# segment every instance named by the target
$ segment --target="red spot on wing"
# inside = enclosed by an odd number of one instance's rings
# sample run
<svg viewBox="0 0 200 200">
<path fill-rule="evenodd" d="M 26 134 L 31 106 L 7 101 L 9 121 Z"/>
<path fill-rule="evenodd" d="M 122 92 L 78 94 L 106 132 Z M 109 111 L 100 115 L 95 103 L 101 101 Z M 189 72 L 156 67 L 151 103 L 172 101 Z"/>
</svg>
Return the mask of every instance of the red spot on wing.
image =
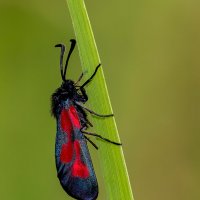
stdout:
<svg viewBox="0 0 200 200">
<path fill-rule="evenodd" d="M 73 152 L 73 143 L 71 141 L 67 141 L 69 142 L 62 145 L 62 147 L 60 157 L 61 162 L 66 163 L 70 162 L 72 160 Z"/>
<path fill-rule="evenodd" d="M 81 128 L 81 123 L 80 125 L 79 117 L 76 110 L 74 106 L 70 106 L 69 110 L 67 111 L 69 111 L 69 115 L 72 122 L 75 127 L 79 129 Z"/>
<path fill-rule="evenodd" d="M 72 161 L 73 154 L 74 148 L 73 149 L 73 144 L 71 136 L 72 136 L 73 127 L 68 111 L 69 110 L 63 109 L 61 113 L 61 129 L 66 133 L 67 137 L 67 143 L 63 144 L 61 149 L 60 158 L 61 162 L 66 163 Z"/>
<path fill-rule="evenodd" d="M 89 176 L 89 170 L 87 166 L 81 161 L 80 149 L 80 145 L 79 141 L 75 140 L 74 142 L 74 146 L 76 154 L 75 162 L 74 163 L 72 167 L 72 175 L 77 177 L 86 178 Z"/>
<path fill-rule="evenodd" d="M 70 117 L 69 116 L 68 111 L 65 109 L 63 109 L 61 113 L 61 127 L 64 132 L 69 135 L 71 134 L 73 128 Z"/>
<path fill-rule="evenodd" d="M 81 127 L 80 120 L 79 122 L 79 117 L 76 110 L 74 106 L 70 106 L 68 110 L 64 109 L 62 110 L 61 115 L 61 129 L 66 133 L 67 137 L 67 143 L 63 144 L 61 149 L 60 158 L 61 162 L 66 163 L 68 163 L 72 161 L 74 151 L 75 149 L 75 159 L 74 163 L 72 167 L 72 175 L 80 177 L 85 178 L 89 176 L 89 171 L 86 165 L 81 161 L 80 150 L 80 144 L 78 140 L 72 141 L 73 127 L 80 129 Z"/>
</svg>

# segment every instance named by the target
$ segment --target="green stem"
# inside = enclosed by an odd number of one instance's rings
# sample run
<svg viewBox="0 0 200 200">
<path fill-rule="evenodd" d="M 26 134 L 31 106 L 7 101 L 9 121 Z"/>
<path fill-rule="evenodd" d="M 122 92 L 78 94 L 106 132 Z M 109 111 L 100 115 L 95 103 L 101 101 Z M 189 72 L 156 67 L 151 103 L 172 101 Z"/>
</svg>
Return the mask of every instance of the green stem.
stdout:
<svg viewBox="0 0 200 200">
<path fill-rule="evenodd" d="M 126 166 L 122 149 L 122 147 L 104 142 L 100 141 L 98 145 L 100 148 L 98 152 L 105 185 L 107 199 L 112 200 L 133 200 L 133 197 Z M 75 33 L 79 51 L 81 61 L 83 70 L 85 72 L 84 77 L 86 79 L 94 72 L 95 68 L 100 62 L 100 60 L 89 20 L 84 2 L 83 0 L 66 0 L 68 5 Z M 91 84 L 87 89 L 87 93 L 89 97 L 89 104 L 91 109 L 99 113 L 103 114 L 107 114 L 112 113 L 112 109 L 104 77 L 103 71 L 101 67 Z M 101 133 L 102 136 L 110 139 L 114 141 L 119 141 L 119 137 L 114 117 L 106 118 L 105 119 L 94 117 L 92 121 L 94 125 L 96 133 Z"/>
</svg>

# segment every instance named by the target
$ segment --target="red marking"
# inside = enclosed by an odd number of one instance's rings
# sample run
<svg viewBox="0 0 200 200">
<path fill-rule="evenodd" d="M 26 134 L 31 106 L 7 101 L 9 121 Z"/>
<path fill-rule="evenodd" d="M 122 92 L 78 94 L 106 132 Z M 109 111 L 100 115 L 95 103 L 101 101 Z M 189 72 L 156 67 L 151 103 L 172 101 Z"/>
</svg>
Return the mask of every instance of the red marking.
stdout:
<svg viewBox="0 0 200 200">
<path fill-rule="evenodd" d="M 89 170 L 87 166 L 81 161 L 80 150 L 80 145 L 79 141 L 75 140 L 74 142 L 74 146 L 76 154 L 75 162 L 74 163 L 72 167 L 72 175 L 78 177 L 85 178 L 89 177 Z"/>
<path fill-rule="evenodd" d="M 71 161 L 72 160 L 73 152 L 73 143 L 71 141 L 67 141 L 69 142 L 62 145 L 62 147 L 60 157 L 61 162 L 63 163 L 67 163 Z"/>
<path fill-rule="evenodd" d="M 68 111 L 65 109 L 63 109 L 61 113 L 61 127 L 64 132 L 70 136 L 71 133 L 73 128 L 70 117 L 69 116 Z"/>
<path fill-rule="evenodd" d="M 67 111 L 69 111 L 69 115 L 71 120 L 72 121 L 74 126 L 79 129 L 81 128 L 80 121 L 79 122 L 79 117 L 76 110 L 74 106 L 70 106 L 69 110 Z"/>
</svg>

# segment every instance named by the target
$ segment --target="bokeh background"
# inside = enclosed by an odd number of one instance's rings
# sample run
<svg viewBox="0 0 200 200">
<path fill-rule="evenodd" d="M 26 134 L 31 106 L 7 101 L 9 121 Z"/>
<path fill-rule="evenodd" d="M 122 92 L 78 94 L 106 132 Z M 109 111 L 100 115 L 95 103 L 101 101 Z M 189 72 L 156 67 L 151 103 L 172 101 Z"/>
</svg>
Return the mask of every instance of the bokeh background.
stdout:
<svg viewBox="0 0 200 200">
<path fill-rule="evenodd" d="M 87 0 L 86 3 L 100 55 L 103 64 L 109 92 L 122 142 L 135 200 L 195 200 L 200 199 L 200 155 L 200 86 L 200 21 L 199 2 L 194 0 L 173 1 L 147 0 L 140 1 L 134 0 L 109 0 L 93 1 Z M 54 1 L 40 0 L 29 1 L 21 0 L 0 0 L 0 126 L 0 200 L 57 200 L 72 199 L 64 193 L 57 180 L 54 161 L 55 120 L 50 116 L 50 95 L 60 83 L 59 62 L 59 53 L 53 46 L 59 42 L 67 42 L 74 37 L 73 29 L 65 0 Z M 80 62 L 77 48 L 70 62 L 68 75 L 75 80 L 81 72 Z M 101 189 L 99 199 L 106 199 Z M 98 179 L 102 179 L 97 168 Z"/>
</svg>

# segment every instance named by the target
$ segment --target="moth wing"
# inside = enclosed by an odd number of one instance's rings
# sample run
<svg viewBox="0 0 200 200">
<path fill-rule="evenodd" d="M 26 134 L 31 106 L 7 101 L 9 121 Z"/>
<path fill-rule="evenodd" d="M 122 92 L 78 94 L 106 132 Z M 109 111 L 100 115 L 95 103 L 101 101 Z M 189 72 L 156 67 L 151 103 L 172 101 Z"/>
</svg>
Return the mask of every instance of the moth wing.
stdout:
<svg viewBox="0 0 200 200">
<path fill-rule="evenodd" d="M 73 106 L 72 106 L 67 109 L 63 109 L 60 119 L 58 121 L 58 126 L 56 144 L 56 162 L 58 177 L 62 186 L 67 193 L 71 196 L 77 199 L 84 200 L 92 200 L 97 198 L 98 194 L 98 185 L 96 177 L 89 152 L 85 138 L 80 130 L 81 126 L 77 111 Z"/>
</svg>

